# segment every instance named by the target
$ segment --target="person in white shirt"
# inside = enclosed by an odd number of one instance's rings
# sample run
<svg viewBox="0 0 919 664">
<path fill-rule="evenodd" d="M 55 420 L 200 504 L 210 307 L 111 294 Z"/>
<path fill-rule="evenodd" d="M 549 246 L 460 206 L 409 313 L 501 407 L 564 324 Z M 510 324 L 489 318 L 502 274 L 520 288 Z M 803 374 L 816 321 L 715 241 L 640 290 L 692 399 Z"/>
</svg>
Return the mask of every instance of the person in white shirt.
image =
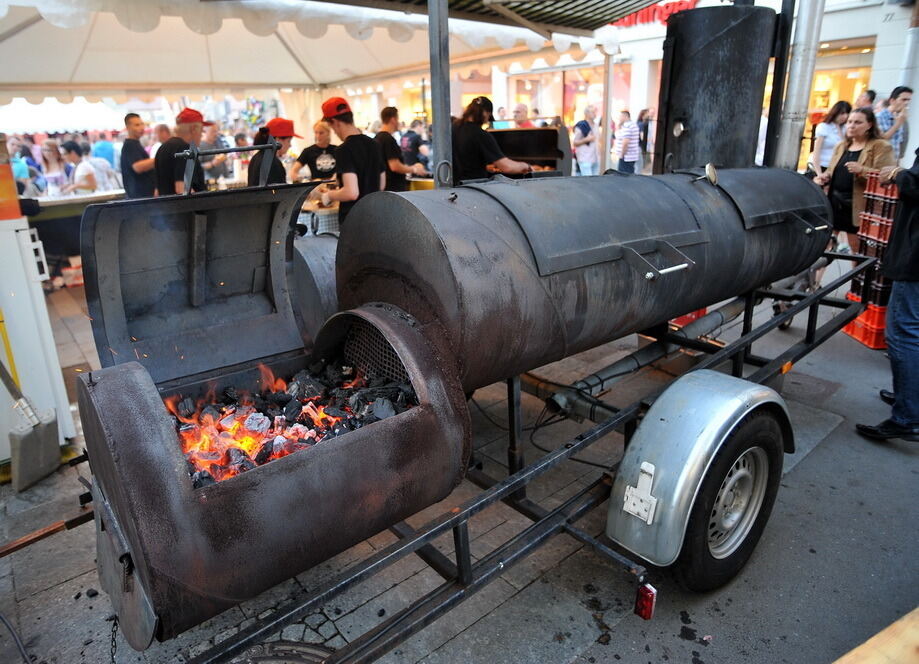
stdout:
<svg viewBox="0 0 919 664">
<path fill-rule="evenodd" d="M 837 101 L 829 111 L 822 122 L 818 124 L 815 133 L 814 151 L 810 157 L 810 162 L 813 166 L 815 172 L 819 177 L 828 168 L 836 145 L 845 138 L 845 126 L 852 108 L 847 101 Z"/>
<path fill-rule="evenodd" d="M 624 110 L 620 112 L 619 125 L 616 132 L 616 141 L 614 153 L 619 157 L 617 169 L 621 172 L 634 174 L 636 170 L 636 163 L 640 157 L 639 130 L 637 123 L 631 121 L 629 110 Z"/>
<path fill-rule="evenodd" d="M 75 166 L 69 176 L 69 184 L 62 188 L 62 193 L 73 193 L 84 194 L 94 192 L 97 188 L 95 169 L 83 155 L 82 147 L 74 141 L 66 141 L 61 147 L 64 159 Z"/>
</svg>

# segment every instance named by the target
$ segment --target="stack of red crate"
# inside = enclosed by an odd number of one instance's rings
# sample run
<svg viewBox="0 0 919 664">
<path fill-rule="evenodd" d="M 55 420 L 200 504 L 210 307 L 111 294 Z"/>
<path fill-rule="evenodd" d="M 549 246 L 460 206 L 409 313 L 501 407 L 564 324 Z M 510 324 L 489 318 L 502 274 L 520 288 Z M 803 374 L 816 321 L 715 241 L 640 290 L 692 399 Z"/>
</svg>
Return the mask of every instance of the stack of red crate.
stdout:
<svg viewBox="0 0 919 664">
<path fill-rule="evenodd" d="M 867 309 L 842 329 L 845 333 L 872 349 L 883 349 L 887 347 L 884 332 L 887 306 L 891 290 L 891 282 L 882 276 L 879 269 L 882 264 L 892 228 L 897 206 L 898 192 L 896 185 L 880 185 L 877 173 L 872 173 L 867 176 L 865 195 L 865 210 L 860 215 L 859 242 L 858 253 L 878 258 L 876 265 L 853 279 L 852 289 L 846 298 L 855 301 L 860 301 L 867 280 Z"/>
</svg>

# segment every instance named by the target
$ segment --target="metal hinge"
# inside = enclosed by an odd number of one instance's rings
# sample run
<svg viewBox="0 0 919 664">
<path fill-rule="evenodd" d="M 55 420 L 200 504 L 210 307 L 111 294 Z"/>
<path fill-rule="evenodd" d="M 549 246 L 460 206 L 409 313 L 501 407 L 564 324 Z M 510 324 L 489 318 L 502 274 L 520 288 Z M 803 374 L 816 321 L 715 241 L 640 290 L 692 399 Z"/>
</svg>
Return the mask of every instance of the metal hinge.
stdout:
<svg viewBox="0 0 919 664">
<path fill-rule="evenodd" d="M 626 486 L 624 497 L 623 511 L 633 515 L 650 525 L 654 517 L 657 501 L 651 494 L 655 469 L 653 464 L 646 462 L 642 462 L 636 487 Z"/>
</svg>

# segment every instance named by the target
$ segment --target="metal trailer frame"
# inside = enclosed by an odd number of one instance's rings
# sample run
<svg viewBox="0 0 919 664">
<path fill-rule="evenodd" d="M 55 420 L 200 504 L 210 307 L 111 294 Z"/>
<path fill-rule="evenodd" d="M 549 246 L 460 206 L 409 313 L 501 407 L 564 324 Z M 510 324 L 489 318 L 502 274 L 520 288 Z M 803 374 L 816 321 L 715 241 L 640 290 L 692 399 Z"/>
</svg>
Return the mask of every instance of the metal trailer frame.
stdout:
<svg viewBox="0 0 919 664">
<path fill-rule="evenodd" d="M 607 499 L 618 464 L 556 508 L 549 511 L 526 497 L 526 485 L 613 431 L 624 433 L 627 445 L 642 415 L 666 388 L 661 388 L 624 408 L 527 466 L 522 449 L 521 385 L 519 376 L 507 379 L 509 432 L 508 443 L 508 476 L 497 480 L 471 465 L 467 477 L 484 489 L 482 493 L 416 530 L 403 521 L 390 529 L 400 539 L 335 576 L 306 598 L 289 603 L 191 660 L 192 664 L 214 664 L 227 661 L 323 606 L 326 602 L 414 552 L 444 579 L 444 584 L 322 660 L 331 663 L 372 661 L 430 624 L 557 534 L 565 532 L 617 564 L 642 585 L 649 574 L 645 566 L 616 551 L 617 545 L 603 535 L 595 538 L 577 527 L 575 522 Z M 855 267 L 813 293 L 763 289 L 747 293 L 741 338 L 724 346 L 671 334 L 665 323 L 648 335 L 708 355 L 689 371 L 716 367 L 731 360 L 731 374 L 759 384 L 790 370 L 792 365 L 850 322 L 864 309 L 869 283 L 865 279 L 861 302 L 831 297 L 830 293 L 876 264 L 876 258 L 827 252 L 825 258 L 856 261 Z M 533 524 L 473 564 L 468 529 L 468 520 L 500 500 L 533 520 Z M 807 314 L 805 337 L 772 359 L 753 354 L 751 344 L 804 310 Z M 788 309 L 753 329 L 754 306 L 765 297 L 794 303 Z M 435 548 L 431 542 L 452 530 L 456 563 Z M 839 311 L 818 327 L 818 314 L 822 305 Z M 743 376 L 745 365 L 756 367 L 751 375 Z"/>
</svg>

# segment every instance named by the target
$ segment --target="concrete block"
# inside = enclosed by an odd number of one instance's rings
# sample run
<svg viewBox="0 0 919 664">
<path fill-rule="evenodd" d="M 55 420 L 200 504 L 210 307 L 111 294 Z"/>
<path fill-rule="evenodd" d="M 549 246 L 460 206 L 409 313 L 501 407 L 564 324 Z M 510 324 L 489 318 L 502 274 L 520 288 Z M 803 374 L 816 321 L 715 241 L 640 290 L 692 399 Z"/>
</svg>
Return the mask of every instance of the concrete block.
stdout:
<svg viewBox="0 0 919 664">
<path fill-rule="evenodd" d="M 295 624 L 284 628 L 281 632 L 281 640 L 298 642 L 302 641 L 304 634 L 305 626 L 301 624 Z"/>
<path fill-rule="evenodd" d="M 33 426 L 29 424 L 17 424 L 10 430 L 9 439 L 11 452 L 11 467 L 12 485 L 16 491 L 23 491 L 55 471 L 60 466 L 60 446 L 57 419 L 53 409 L 37 414 L 42 422 Z"/>
</svg>

